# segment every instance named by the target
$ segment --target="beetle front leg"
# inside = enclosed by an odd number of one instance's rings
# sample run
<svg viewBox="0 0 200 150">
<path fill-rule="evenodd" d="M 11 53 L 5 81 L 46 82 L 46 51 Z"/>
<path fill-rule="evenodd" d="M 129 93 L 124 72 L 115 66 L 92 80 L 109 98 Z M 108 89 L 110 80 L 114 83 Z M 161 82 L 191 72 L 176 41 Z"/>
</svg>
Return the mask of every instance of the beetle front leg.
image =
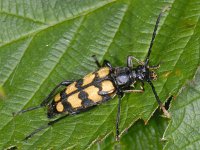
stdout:
<svg viewBox="0 0 200 150">
<path fill-rule="evenodd" d="M 132 56 L 128 56 L 127 59 L 127 67 L 132 68 L 133 68 L 133 60 L 137 62 L 138 64 L 143 65 L 144 65 L 144 62 L 141 61 L 136 58 L 137 57 Z"/>
<path fill-rule="evenodd" d="M 142 93 L 146 90 L 144 88 L 144 84 L 145 83 L 141 82 L 140 89 L 134 89 L 127 90 L 123 90 L 124 93 Z M 132 87 L 134 88 L 134 86 Z"/>
</svg>

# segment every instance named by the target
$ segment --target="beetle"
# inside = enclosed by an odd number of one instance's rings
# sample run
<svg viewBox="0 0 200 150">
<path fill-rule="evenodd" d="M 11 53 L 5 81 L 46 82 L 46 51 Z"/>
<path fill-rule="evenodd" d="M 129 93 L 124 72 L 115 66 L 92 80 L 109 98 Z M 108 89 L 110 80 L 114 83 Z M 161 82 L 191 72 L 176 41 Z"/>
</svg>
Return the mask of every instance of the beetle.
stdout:
<svg viewBox="0 0 200 150">
<path fill-rule="evenodd" d="M 127 56 L 127 66 L 123 67 L 113 67 L 109 61 L 104 60 L 103 65 L 100 64 L 95 55 L 92 56 L 95 62 L 99 69 L 87 75 L 83 78 L 75 81 L 66 80 L 57 85 L 48 96 L 44 99 L 40 105 L 23 110 L 19 111 L 14 115 L 23 113 L 43 107 L 47 107 L 47 117 L 52 118 L 60 113 L 62 116 L 52 121 L 49 121 L 48 124 L 41 127 L 37 129 L 27 136 L 24 140 L 28 139 L 38 132 L 56 123 L 69 115 L 76 114 L 86 111 L 93 107 L 110 100 L 114 97 L 118 95 L 118 108 L 116 120 L 116 140 L 119 140 L 119 126 L 120 118 L 121 100 L 124 94 L 127 93 L 144 92 L 144 83 L 147 82 L 150 86 L 152 90 L 156 100 L 166 116 L 168 117 L 170 116 L 159 98 L 152 81 L 157 79 L 157 75 L 154 71 L 159 68 L 159 65 L 149 66 L 149 60 L 152 48 L 160 19 L 164 11 L 162 11 L 159 15 L 156 22 L 147 55 L 144 61 L 139 61 L 136 57 L 132 56 Z M 141 84 L 140 89 L 135 89 L 134 85 L 139 83 Z M 57 93 L 58 88 L 65 87 L 61 92 Z M 139 64 L 137 66 L 133 66 L 133 61 Z"/>
</svg>

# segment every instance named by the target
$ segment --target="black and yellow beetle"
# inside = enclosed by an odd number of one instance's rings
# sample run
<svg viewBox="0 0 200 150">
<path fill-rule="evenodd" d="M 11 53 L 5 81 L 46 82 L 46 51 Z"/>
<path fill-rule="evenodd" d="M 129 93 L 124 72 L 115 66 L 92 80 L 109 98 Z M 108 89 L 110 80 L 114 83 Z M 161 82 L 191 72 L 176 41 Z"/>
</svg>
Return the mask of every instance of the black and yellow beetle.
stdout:
<svg viewBox="0 0 200 150">
<path fill-rule="evenodd" d="M 75 81 L 71 81 L 67 80 L 62 82 L 55 87 L 52 91 L 43 101 L 39 106 L 33 107 L 18 112 L 15 114 L 23 113 L 32 110 L 47 106 L 48 109 L 47 114 L 48 118 L 51 118 L 59 114 L 64 114 L 59 118 L 48 123 L 48 124 L 37 129 L 25 138 L 25 141 L 41 130 L 50 126 L 54 124 L 60 120 L 71 114 L 77 114 L 85 111 L 93 107 L 112 99 L 116 94 L 118 97 L 118 109 L 116 123 L 116 139 L 119 140 L 119 130 L 120 110 L 120 106 L 121 99 L 124 93 L 139 92 L 144 92 L 144 82 L 148 82 L 151 87 L 157 101 L 159 105 L 163 111 L 165 115 L 169 117 L 168 113 L 164 107 L 157 94 L 154 86 L 151 80 L 156 80 L 157 76 L 154 70 L 158 69 L 160 65 L 153 66 L 149 66 L 149 60 L 158 25 L 163 12 L 161 12 L 158 17 L 154 30 L 147 56 L 144 62 L 141 61 L 132 56 L 128 56 L 127 61 L 127 67 L 112 67 L 109 61 L 104 60 L 102 67 L 95 56 L 93 56 L 95 62 L 99 68 L 98 70 L 87 75 L 83 78 Z M 57 89 L 62 86 L 66 87 L 59 93 L 56 93 Z M 141 83 L 140 89 L 135 89 L 134 86 L 137 83 Z M 133 66 L 133 60 L 139 64 L 137 66 Z"/>
</svg>

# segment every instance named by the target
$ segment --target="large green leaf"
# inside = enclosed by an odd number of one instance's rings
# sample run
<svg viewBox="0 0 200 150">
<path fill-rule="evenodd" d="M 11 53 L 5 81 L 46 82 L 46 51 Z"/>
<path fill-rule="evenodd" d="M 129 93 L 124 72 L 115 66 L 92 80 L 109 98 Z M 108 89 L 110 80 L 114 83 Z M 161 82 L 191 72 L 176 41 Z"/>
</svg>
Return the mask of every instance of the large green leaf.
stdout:
<svg viewBox="0 0 200 150">
<path fill-rule="evenodd" d="M 155 113 L 155 114 L 148 123 L 146 126 L 142 120 L 141 120 L 137 122 L 133 125 L 124 137 L 122 137 L 121 142 L 121 147 L 124 149 L 147 149 L 149 150 L 162 149 L 165 143 L 165 141 L 162 141 L 162 139 L 163 133 L 167 125 L 168 121 L 166 118 L 162 118 L 159 113 Z"/>
<path fill-rule="evenodd" d="M 0 0 L 0 84 L 3 88 L 6 95 L 6 99 L 0 101 L 0 147 L 6 148 L 15 144 L 18 148 L 29 149 L 37 148 L 48 149 L 58 149 L 69 148 L 84 149 L 89 147 L 97 141 L 115 130 L 115 125 L 117 105 L 117 100 L 116 98 L 90 111 L 75 116 L 71 116 L 49 128 L 39 133 L 26 142 L 21 141 L 23 138 L 35 129 L 48 122 L 45 113 L 45 109 L 30 112 L 14 117 L 13 118 L 12 113 L 28 107 L 40 104 L 42 100 L 53 88 L 57 84 L 64 79 L 74 80 L 82 77 L 86 74 L 97 69 L 91 56 L 95 54 L 101 62 L 104 58 L 110 60 L 113 66 L 125 65 L 127 55 L 133 55 L 143 60 L 147 52 L 151 38 L 156 19 L 159 14 L 164 7 L 171 5 L 171 9 L 165 13 L 161 20 L 158 34 L 156 38 L 151 57 L 151 65 L 161 63 L 161 67 L 158 71 L 159 79 L 154 83 L 157 91 L 162 101 L 166 100 L 171 94 L 176 94 L 185 82 L 193 77 L 199 63 L 199 42 L 200 30 L 199 26 L 200 6 L 197 0 L 190 1 L 184 0 L 162 0 L 158 1 L 154 0 L 150 1 L 130 0 L 67 0 L 36 1 L 24 0 L 10 1 L 4 0 Z M 120 132 L 130 127 L 139 117 L 147 121 L 158 106 L 148 85 L 145 85 L 145 94 L 128 94 L 123 98 L 121 115 Z"/>
<path fill-rule="evenodd" d="M 165 143 L 165 141 L 162 141 L 163 131 L 164 133 L 166 126 L 167 128 L 168 120 L 159 116 L 161 115 L 157 110 L 153 117 L 149 120 L 149 122 L 145 125 L 143 120 L 139 120 L 130 128 L 129 129 L 121 139 L 119 143 L 116 143 L 112 133 L 104 140 L 99 142 L 91 147 L 91 149 L 98 149 L 105 150 L 112 149 L 131 150 L 147 149 L 150 150 L 161 149 L 164 147 Z"/>
<path fill-rule="evenodd" d="M 186 149 L 199 149 L 200 145 L 200 93 L 200 68 L 199 68 L 194 80 L 189 82 L 188 83 L 182 90 L 180 94 L 177 98 L 172 104 L 170 111 L 173 115 L 173 116 L 167 129 L 165 135 L 165 137 L 168 141 L 165 147 L 165 149 L 175 149 L 179 150 Z"/>
</svg>

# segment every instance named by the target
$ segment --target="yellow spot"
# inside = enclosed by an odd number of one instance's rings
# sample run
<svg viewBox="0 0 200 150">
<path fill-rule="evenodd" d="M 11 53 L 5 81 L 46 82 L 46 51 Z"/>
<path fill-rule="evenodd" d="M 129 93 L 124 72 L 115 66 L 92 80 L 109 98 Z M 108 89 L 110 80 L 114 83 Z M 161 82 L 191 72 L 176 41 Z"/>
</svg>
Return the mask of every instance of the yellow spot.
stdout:
<svg viewBox="0 0 200 150">
<path fill-rule="evenodd" d="M 110 93 L 113 93 L 115 90 L 115 88 L 112 82 L 108 80 L 106 80 L 102 82 L 102 91 Z"/>
<path fill-rule="evenodd" d="M 87 75 L 83 78 L 83 82 L 82 86 L 84 86 L 90 83 L 94 80 L 95 76 L 95 74 L 91 73 Z"/>
<path fill-rule="evenodd" d="M 76 86 L 75 88 L 76 82 L 73 82 L 73 83 L 68 86 L 67 86 L 66 90 L 66 94 L 69 94 L 75 91 L 76 90 L 77 90 Z"/>
<path fill-rule="evenodd" d="M 59 101 L 61 97 L 60 98 L 60 93 L 59 93 L 54 97 L 54 101 L 57 102 Z"/>
<path fill-rule="evenodd" d="M 90 86 L 85 89 L 83 90 L 88 94 L 88 98 L 94 102 L 98 102 L 102 100 L 102 96 L 101 96 L 98 94 L 99 90 L 97 87 L 93 86 Z"/>
<path fill-rule="evenodd" d="M 101 69 L 97 71 L 99 77 L 102 78 L 106 77 L 110 72 L 109 68 L 108 67 L 105 67 L 101 68 Z"/>
<path fill-rule="evenodd" d="M 81 104 L 82 100 L 78 97 L 79 93 L 74 93 L 76 94 L 72 94 L 72 95 L 68 97 L 67 101 L 71 104 L 72 108 L 77 108 L 83 106 Z"/>
<path fill-rule="evenodd" d="M 58 104 L 57 102 L 56 108 L 58 112 L 62 112 L 64 109 L 64 107 L 62 103 L 60 101 Z"/>
</svg>

